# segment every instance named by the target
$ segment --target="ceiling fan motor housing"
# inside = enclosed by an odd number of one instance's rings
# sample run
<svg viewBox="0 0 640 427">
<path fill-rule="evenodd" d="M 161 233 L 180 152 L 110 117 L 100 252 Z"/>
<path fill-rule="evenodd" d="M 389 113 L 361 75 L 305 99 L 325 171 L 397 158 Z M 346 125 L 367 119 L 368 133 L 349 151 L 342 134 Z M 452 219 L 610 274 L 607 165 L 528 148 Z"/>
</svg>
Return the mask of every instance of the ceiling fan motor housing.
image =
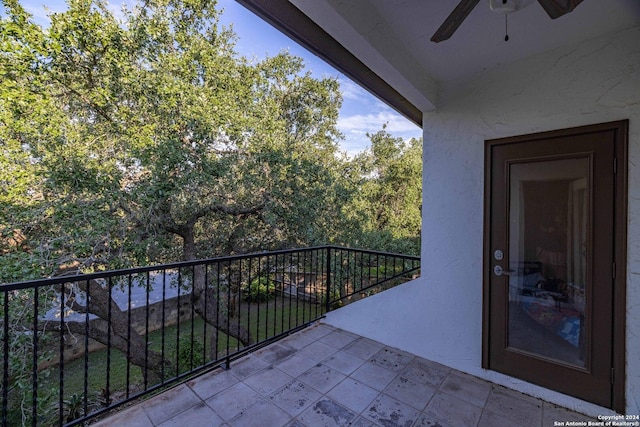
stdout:
<svg viewBox="0 0 640 427">
<path fill-rule="evenodd" d="M 499 13 L 507 14 L 515 12 L 519 9 L 518 4 L 515 0 L 489 0 L 490 9 L 494 12 Z"/>
</svg>

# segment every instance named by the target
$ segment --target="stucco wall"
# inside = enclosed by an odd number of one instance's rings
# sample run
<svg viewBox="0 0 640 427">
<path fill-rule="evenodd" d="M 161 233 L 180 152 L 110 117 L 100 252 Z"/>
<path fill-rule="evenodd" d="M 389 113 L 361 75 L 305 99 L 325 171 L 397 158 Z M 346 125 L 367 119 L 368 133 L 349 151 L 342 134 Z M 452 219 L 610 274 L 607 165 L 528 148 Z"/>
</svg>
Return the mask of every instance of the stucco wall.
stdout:
<svg viewBox="0 0 640 427">
<path fill-rule="evenodd" d="M 481 369 L 482 327 L 482 287 L 484 140 L 625 119 L 629 119 L 629 181 L 627 311 L 627 414 L 640 414 L 640 247 L 640 26 L 574 46 L 563 48 L 485 72 L 469 86 L 443 90 L 440 96 L 442 104 L 436 112 L 424 114 L 424 140 L 422 278 L 328 314 L 327 322 L 496 382 L 593 415 L 605 413 L 602 408 L 499 374 Z"/>
</svg>

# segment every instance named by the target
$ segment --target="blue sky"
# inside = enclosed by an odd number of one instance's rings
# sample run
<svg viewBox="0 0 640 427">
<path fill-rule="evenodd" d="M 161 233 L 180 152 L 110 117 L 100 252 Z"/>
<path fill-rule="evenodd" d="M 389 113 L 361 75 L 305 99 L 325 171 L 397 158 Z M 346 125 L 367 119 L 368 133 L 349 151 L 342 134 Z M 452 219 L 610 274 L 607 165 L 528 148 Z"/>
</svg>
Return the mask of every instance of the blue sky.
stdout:
<svg viewBox="0 0 640 427">
<path fill-rule="evenodd" d="M 307 69 L 316 77 L 334 76 L 339 79 L 343 96 L 343 102 L 338 125 L 345 137 L 341 144 L 341 149 L 351 156 L 367 147 L 369 143 L 366 133 L 373 133 L 381 129 L 382 125 L 387 123 L 387 130 L 395 136 L 406 138 L 421 137 L 422 130 L 327 64 L 257 17 L 233 0 L 218 0 L 218 7 L 224 10 L 221 19 L 223 25 L 232 26 L 238 36 L 237 51 L 246 57 L 259 59 L 276 54 L 284 49 L 294 55 L 304 58 Z M 36 22 L 46 26 L 48 13 L 66 10 L 65 0 L 19 0 L 23 7 L 36 18 Z M 120 12 L 123 0 L 110 0 L 110 6 L 116 17 Z"/>
</svg>

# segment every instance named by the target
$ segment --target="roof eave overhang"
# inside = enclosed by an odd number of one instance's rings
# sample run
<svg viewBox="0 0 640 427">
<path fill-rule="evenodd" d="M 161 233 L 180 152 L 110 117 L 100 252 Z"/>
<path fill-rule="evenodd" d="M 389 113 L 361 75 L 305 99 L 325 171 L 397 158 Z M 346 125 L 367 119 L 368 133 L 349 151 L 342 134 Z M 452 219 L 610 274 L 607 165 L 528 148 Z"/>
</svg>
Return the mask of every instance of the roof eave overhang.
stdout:
<svg viewBox="0 0 640 427">
<path fill-rule="evenodd" d="M 388 83 L 374 72 L 306 15 L 287 0 L 235 0 L 239 3 L 301 45 L 331 65 L 417 125 L 422 127 L 422 111 L 409 101 Z"/>
</svg>

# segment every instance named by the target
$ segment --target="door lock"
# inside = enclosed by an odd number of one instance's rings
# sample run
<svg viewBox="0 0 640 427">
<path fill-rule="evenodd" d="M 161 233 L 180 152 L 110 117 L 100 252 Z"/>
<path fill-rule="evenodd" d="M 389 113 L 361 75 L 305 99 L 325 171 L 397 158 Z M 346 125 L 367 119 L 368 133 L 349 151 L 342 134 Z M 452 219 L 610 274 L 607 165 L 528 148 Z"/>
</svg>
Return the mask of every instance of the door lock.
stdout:
<svg viewBox="0 0 640 427">
<path fill-rule="evenodd" d="M 513 272 L 513 270 L 505 270 L 499 265 L 495 265 L 493 270 L 495 275 L 498 276 L 506 275 L 507 276 L 511 275 Z"/>
</svg>

